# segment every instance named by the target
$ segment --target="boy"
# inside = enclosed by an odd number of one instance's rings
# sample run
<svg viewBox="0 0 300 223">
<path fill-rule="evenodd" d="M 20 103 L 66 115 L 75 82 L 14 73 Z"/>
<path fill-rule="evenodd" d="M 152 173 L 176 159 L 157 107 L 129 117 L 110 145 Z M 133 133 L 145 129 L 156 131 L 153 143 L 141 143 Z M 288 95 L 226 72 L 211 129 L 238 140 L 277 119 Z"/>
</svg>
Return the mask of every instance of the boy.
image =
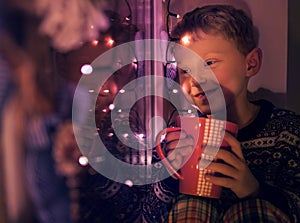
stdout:
<svg viewBox="0 0 300 223">
<path fill-rule="evenodd" d="M 247 86 L 249 79 L 259 72 L 262 60 L 262 51 L 256 46 L 258 45 L 254 27 L 251 20 L 243 11 L 235 9 L 230 6 L 217 5 L 198 8 L 186 14 L 173 31 L 173 35 L 180 39 L 184 37 L 189 40 L 180 43 L 198 54 L 205 62 L 205 66 L 209 66 L 219 83 L 225 99 L 227 114 L 227 120 L 236 123 L 239 127 L 237 139 L 225 132 L 224 140 L 230 144 L 232 151 L 219 150 L 216 157 L 223 160 L 223 163 L 212 162 L 207 168 L 222 175 L 224 177 L 207 175 L 205 180 L 224 187 L 222 196 L 220 200 L 197 197 L 182 194 L 177 197 L 168 218 L 168 222 L 298 222 L 300 218 L 300 183 L 299 179 L 300 173 L 299 158 L 300 118 L 292 112 L 276 108 L 270 103 L 264 100 L 250 102 L 247 97 Z M 197 82 L 189 73 L 189 69 L 185 70 L 179 69 L 179 75 L 180 83 L 184 91 L 203 114 L 210 116 L 212 100 L 208 101 L 209 94 L 214 94 L 213 90 L 209 91 L 204 90 L 206 82 Z M 176 148 L 180 133 L 175 131 L 168 134 L 166 138 L 167 143 L 166 148 L 171 151 Z M 205 80 L 197 74 L 192 74 Z M 180 139 L 182 145 L 185 139 Z"/>
</svg>

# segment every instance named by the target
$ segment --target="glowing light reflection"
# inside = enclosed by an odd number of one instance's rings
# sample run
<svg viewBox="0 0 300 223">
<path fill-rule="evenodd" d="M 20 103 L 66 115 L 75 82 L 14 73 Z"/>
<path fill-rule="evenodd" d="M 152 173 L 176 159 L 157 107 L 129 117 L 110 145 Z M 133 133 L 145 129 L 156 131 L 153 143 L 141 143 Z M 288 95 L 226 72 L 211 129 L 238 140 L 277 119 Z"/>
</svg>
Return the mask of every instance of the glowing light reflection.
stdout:
<svg viewBox="0 0 300 223">
<path fill-rule="evenodd" d="M 127 186 L 132 187 L 133 186 L 133 182 L 130 180 L 126 180 L 125 183 Z"/>
<path fill-rule="evenodd" d="M 85 75 L 88 75 L 92 73 L 93 72 L 93 68 L 90 64 L 86 64 L 82 66 L 81 69 L 81 73 Z"/>
<path fill-rule="evenodd" d="M 106 45 L 110 47 L 112 47 L 114 45 L 114 41 L 111 37 L 107 37 L 109 38 L 106 38 Z"/>
<path fill-rule="evenodd" d="M 126 138 L 130 135 L 128 133 L 124 133 L 123 136 L 125 138 Z"/>
<path fill-rule="evenodd" d="M 112 110 L 116 107 L 115 106 L 114 104 L 110 104 L 109 107 L 110 110 Z"/>
<path fill-rule="evenodd" d="M 183 36 L 181 39 L 181 43 L 184 45 L 189 45 L 191 41 L 191 36 L 187 34 L 188 35 Z"/>
<path fill-rule="evenodd" d="M 145 138 L 144 137 L 144 133 L 143 135 L 142 133 L 137 136 L 141 139 Z"/>
<path fill-rule="evenodd" d="M 100 43 L 99 42 L 98 40 L 94 40 L 90 43 L 94 46 L 96 46 Z"/>
<path fill-rule="evenodd" d="M 87 166 L 88 164 L 88 158 L 84 156 L 80 156 L 78 160 L 79 164 L 82 166 Z"/>
</svg>

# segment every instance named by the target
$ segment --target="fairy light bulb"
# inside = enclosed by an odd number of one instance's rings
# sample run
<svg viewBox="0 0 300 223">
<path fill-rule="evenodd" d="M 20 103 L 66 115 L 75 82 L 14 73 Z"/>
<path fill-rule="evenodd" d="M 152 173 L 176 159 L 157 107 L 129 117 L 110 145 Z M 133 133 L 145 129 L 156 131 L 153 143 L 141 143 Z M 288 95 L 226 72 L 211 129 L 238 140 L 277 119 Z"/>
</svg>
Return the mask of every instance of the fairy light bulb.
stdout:
<svg viewBox="0 0 300 223">
<path fill-rule="evenodd" d="M 96 46 L 100 43 L 99 42 L 98 40 L 94 40 L 90 43 L 94 46 Z"/>
<path fill-rule="evenodd" d="M 109 38 L 106 38 L 106 44 L 108 47 L 112 47 L 114 43 L 114 41 L 111 37 L 107 37 Z"/>
<path fill-rule="evenodd" d="M 84 75 L 89 75 L 93 72 L 93 68 L 90 64 L 86 64 L 82 66 L 81 69 L 81 73 Z"/>
<path fill-rule="evenodd" d="M 133 58 L 132 62 L 132 66 L 133 66 L 136 71 L 138 67 L 138 62 L 136 58 Z"/>
<path fill-rule="evenodd" d="M 189 45 L 191 41 L 191 36 L 187 34 L 181 38 L 181 43 L 184 45 Z"/>
<path fill-rule="evenodd" d="M 123 136 L 125 138 L 126 138 L 130 135 L 128 133 L 124 133 Z"/>
<path fill-rule="evenodd" d="M 88 158 L 84 156 L 80 156 L 78 160 L 79 164 L 82 166 L 87 166 L 88 164 Z"/>
<path fill-rule="evenodd" d="M 126 180 L 125 183 L 127 186 L 132 187 L 133 186 L 133 182 L 130 180 Z"/>
<path fill-rule="evenodd" d="M 110 104 L 109 107 L 110 110 L 112 110 L 116 107 L 115 106 L 114 104 Z"/>
</svg>

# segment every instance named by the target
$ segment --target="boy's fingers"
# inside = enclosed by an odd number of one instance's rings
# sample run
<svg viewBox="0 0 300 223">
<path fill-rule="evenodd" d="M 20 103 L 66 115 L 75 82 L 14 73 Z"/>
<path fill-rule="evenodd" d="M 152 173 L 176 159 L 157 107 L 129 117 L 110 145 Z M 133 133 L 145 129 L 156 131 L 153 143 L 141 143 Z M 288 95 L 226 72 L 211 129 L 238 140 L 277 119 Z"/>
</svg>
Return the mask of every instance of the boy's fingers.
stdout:
<svg viewBox="0 0 300 223">
<path fill-rule="evenodd" d="M 244 160 L 244 157 L 241 149 L 240 142 L 233 136 L 229 133 L 225 131 L 224 138 L 224 139 L 231 147 L 232 152 L 238 157 L 243 160 Z"/>
<path fill-rule="evenodd" d="M 167 155 L 169 160 L 173 160 L 177 157 L 175 156 L 178 155 L 185 157 L 185 156 L 189 156 L 193 151 L 193 146 L 184 146 L 186 147 L 182 147 L 174 150 L 169 150 L 168 155 Z"/>
<path fill-rule="evenodd" d="M 191 154 L 193 151 L 194 147 L 192 146 L 187 146 L 183 147 L 177 150 L 179 154 L 181 154 L 183 156 L 187 156 L 191 155 Z"/>
<path fill-rule="evenodd" d="M 180 139 L 183 139 L 188 136 L 187 135 L 184 131 L 177 130 L 173 130 L 175 131 L 168 132 L 168 134 L 166 136 L 165 140 L 168 142 Z"/>
<path fill-rule="evenodd" d="M 170 153 L 169 151 L 167 158 L 172 161 L 176 158 L 176 152 L 175 151 L 171 151 Z"/>
<path fill-rule="evenodd" d="M 175 169 L 179 169 L 180 168 L 182 164 L 183 158 L 180 154 L 176 154 L 175 157 L 174 162 L 173 160 L 172 165 Z"/>
<path fill-rule="evenodd" d="M 187 137 L 185 138 L 177 139 L 172 141 L 168 141 L 167 144 L 167 149 L 173 149 L 189 146 L 193 146 L 194 142 L 193 138 L 191 137 Z"/>
</svg>

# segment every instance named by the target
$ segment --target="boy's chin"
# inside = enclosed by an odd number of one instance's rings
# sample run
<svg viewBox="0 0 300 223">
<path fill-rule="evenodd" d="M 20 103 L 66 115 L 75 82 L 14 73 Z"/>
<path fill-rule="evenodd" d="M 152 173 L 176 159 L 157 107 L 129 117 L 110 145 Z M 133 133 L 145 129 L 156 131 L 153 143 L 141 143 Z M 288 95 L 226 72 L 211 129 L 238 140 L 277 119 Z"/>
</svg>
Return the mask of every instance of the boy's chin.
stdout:
<svg viewBox="0 0 300 223">
<path fill-rule="evenodd" d="M 210 110 L 209 106 L 196 106 L 194 107 L 198 107 L 197 108 L 200 112 L 201 114 L 206 115 L 206 116 L 211 114 L 211 110 Z"/>
<path fill-rule="evenodd" d="M 223 107 L 223 110 L 221 106 L 221 108 L 214 107 L 216 108 L 211 109 L 211 108 L 202 107 L 198 107 L 200 112 L 203 116 L 210 117 L 217 119 L 226 120 L 226 108 L 225 111 Z"/>
</svg>

